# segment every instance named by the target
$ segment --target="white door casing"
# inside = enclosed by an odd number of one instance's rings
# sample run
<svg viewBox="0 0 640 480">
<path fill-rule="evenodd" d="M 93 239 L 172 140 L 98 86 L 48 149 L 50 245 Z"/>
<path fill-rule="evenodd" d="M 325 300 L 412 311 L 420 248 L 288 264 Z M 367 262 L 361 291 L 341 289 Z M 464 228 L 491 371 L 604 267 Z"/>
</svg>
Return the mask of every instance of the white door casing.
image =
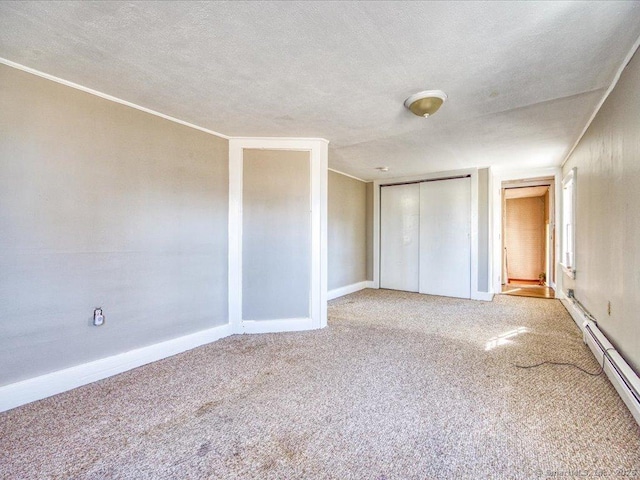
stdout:
<svg viewBox="0 0 640 480">
<path fill-rule="evenodd" d="M 233 333 L 258 333 L 303 330 L 322 328 L 327 325 L 327 172 L 328 142 L 323 139 L 285 138 L 242 138 L 236 137 L 229 140 L 229 318 Z M 246 319 L 243 313 L 243 269 L 252 267 L 243 263 L 243 159 L 244 149 L 288 150 L 308 151 L 310 156 L 311 254 L 310 289 L 308 293 L 310 300 L 309 316 L 297 318 L 279 318 L 256 320 Z"/>
<path fill-rule="evenodd" d="M 560 203 L 557 199 L 561 197 L 561 184 L 562 176 L 560 167 L 551 167 L 536 169 L 493 169 L 491 183 L 493 187 L 491 195 L 491 205 L 493 224 L 491 229 L 493 233 L 492 242 L 493 247 L 492 262 L 492 273 L 491 284 L 494 292 L 500 292 L 504 280 L 503 263 L 503 250 L 504 246 L 503 229 L 504 204 L 502 186 L 504 182 L 530 180 L 550 177 L 554 177 L 553 195 L 549 196 L 554 199 L 551 206 L 554 221 L 560 217 Z M 554 270 L 555 284 L 550 284 L 556 292 L 556 298 L 563 298 L 561 279 L 562 270 L 559 265 L 561 236 L 561 232 L 556 231 L 553 243 L 555 262 L 552 266 Z"/>
</svg>

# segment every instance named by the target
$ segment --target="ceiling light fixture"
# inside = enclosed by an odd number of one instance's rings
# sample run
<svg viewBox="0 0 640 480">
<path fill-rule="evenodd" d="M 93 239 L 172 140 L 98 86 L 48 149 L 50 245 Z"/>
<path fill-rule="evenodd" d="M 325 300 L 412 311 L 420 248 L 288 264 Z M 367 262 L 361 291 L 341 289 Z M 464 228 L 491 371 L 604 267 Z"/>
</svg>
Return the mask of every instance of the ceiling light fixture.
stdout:
<svg viewBox="0 0 640 480">
<path fill-rule="evenodd" d="M 381 172 L 387 172 L 389 171 L 389 167 L 387 166 L 383 166 L 381 167 L 376 167 L 376 171 L 377 170 Z"/>
<path fill-rule="evenodd" d="M 441 106 L 447 99 L 447 95 L 441 90 L 429 90 L 416 93 L 405 100 L 404 104 L 413 114 L 426 118 L 436 113 Z"/>
</svg>

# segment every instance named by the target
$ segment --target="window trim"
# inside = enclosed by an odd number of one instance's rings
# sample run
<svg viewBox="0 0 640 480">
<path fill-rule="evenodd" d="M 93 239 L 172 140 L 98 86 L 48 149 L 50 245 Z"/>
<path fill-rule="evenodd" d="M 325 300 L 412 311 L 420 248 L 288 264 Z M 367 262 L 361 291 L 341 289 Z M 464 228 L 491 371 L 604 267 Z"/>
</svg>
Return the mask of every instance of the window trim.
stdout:
<svg viewBox="0 0 640 480">
<path fill-rule="evenodd" d="M 562 197 L 562 234 L 561 257 L 560 264 L 565 274 L 574 280 L 576 277 L 576 212 L 576 205 L 577 201 L 576 190 L 577 167 L 574 167 L 566 174 L 562 181 L 562 188 L 563 192 Z M 565 219 L 566 211 L 565 201 L 566 201 L 565 189 L 571 188 L 571 219 Z M 567 245 L 567 233 L 566 228 L 569 224 L 572 231 L 571 240 L 571 245 Z M 572 259 L 572 265 L 568 264 L 567 259 L 567 253 L 571 253 Z"/>
</svg>

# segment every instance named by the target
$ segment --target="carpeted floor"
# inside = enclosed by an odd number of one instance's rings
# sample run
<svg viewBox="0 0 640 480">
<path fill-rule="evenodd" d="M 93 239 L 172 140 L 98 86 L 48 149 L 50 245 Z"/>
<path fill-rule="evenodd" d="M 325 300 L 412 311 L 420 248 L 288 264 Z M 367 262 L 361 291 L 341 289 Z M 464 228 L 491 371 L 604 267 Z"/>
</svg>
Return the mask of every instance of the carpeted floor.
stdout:
<svg viewBox="0 0 640 480">
<path fill-rule="evenodd" d="M 314 332 L 236 336 L 0 415 L 0 479 L 74 478 L 85 479 L 121 478 L 302 479 L 447 479 L 640 478 L 640 429 L 605 377 L 591 377 L 572 367 L 548 366 L 523 371 L 512 363 L 531 364 L 545 360 L 572 361 L 595 373 L 599 367 L 579 336 L 579 331 L 558 301 L 500 295 L 490 303 L 380 290 L 367 290 L 329 302 L 330 327 Z"/>
</svg>

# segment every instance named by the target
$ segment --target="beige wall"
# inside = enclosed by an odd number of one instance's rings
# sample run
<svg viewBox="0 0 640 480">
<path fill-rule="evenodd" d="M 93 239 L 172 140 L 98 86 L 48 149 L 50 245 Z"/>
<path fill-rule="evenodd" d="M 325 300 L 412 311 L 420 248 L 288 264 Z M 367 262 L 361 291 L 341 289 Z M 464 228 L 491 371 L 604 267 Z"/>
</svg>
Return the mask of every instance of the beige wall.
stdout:
<svg viewBox="0 0 640 480">
<path fill-rule="evenodd" d="M 2 65 L 0 67 L 0 308 L 0 385 L 6 384 L 219 325 L 227 322 L 227 279 L 228 141 Z M 103 306 L 107 324 L 101 327 L 90 326 L 91 313 L 96 306 Z"/>
<path fill-rule="evenodd" d="M 368 205 L 367 184 L 360 181 L 329 170 L 328 185 L 328 289 L 331 290 L 367 280 L 368 252 L 372 243 L 372 237 L 368 237 L 369 227 L 367 220 Z"/>
<path fill-rule="evenodd" d="M 635 370 L 640 374 L 640 103 L 640 55 L 636 54 L 623 73 L 619 82 L 603 106 L 563 169 L 564 175 L 577 166 L 576 275 L 575 282 L 563 274 L 563 289 L 574 288 L 576 297 L 596 318 L 600 327 Z M 611 301 L 611 315 L 608 314 L 607 303 Z"/>
<path fill-rule="evenodd" d="M 490 283 L 489 275 L 490 263 L 490 255 L 489 226 L 490 220 L 489 216 L 490 204 L 489 185 L 490 173 L 488 168 L 478 169 L 478 291 L 483 292 L 488 292 Z"/>
<path fill-rule="evenodd" d="M 311 166 L 310 151 L 301 151 L 243 149 L 243 223 L 242 314 L 244 320 L 262 320 L 310 317 L 311 265 Z"/>
</svg>

